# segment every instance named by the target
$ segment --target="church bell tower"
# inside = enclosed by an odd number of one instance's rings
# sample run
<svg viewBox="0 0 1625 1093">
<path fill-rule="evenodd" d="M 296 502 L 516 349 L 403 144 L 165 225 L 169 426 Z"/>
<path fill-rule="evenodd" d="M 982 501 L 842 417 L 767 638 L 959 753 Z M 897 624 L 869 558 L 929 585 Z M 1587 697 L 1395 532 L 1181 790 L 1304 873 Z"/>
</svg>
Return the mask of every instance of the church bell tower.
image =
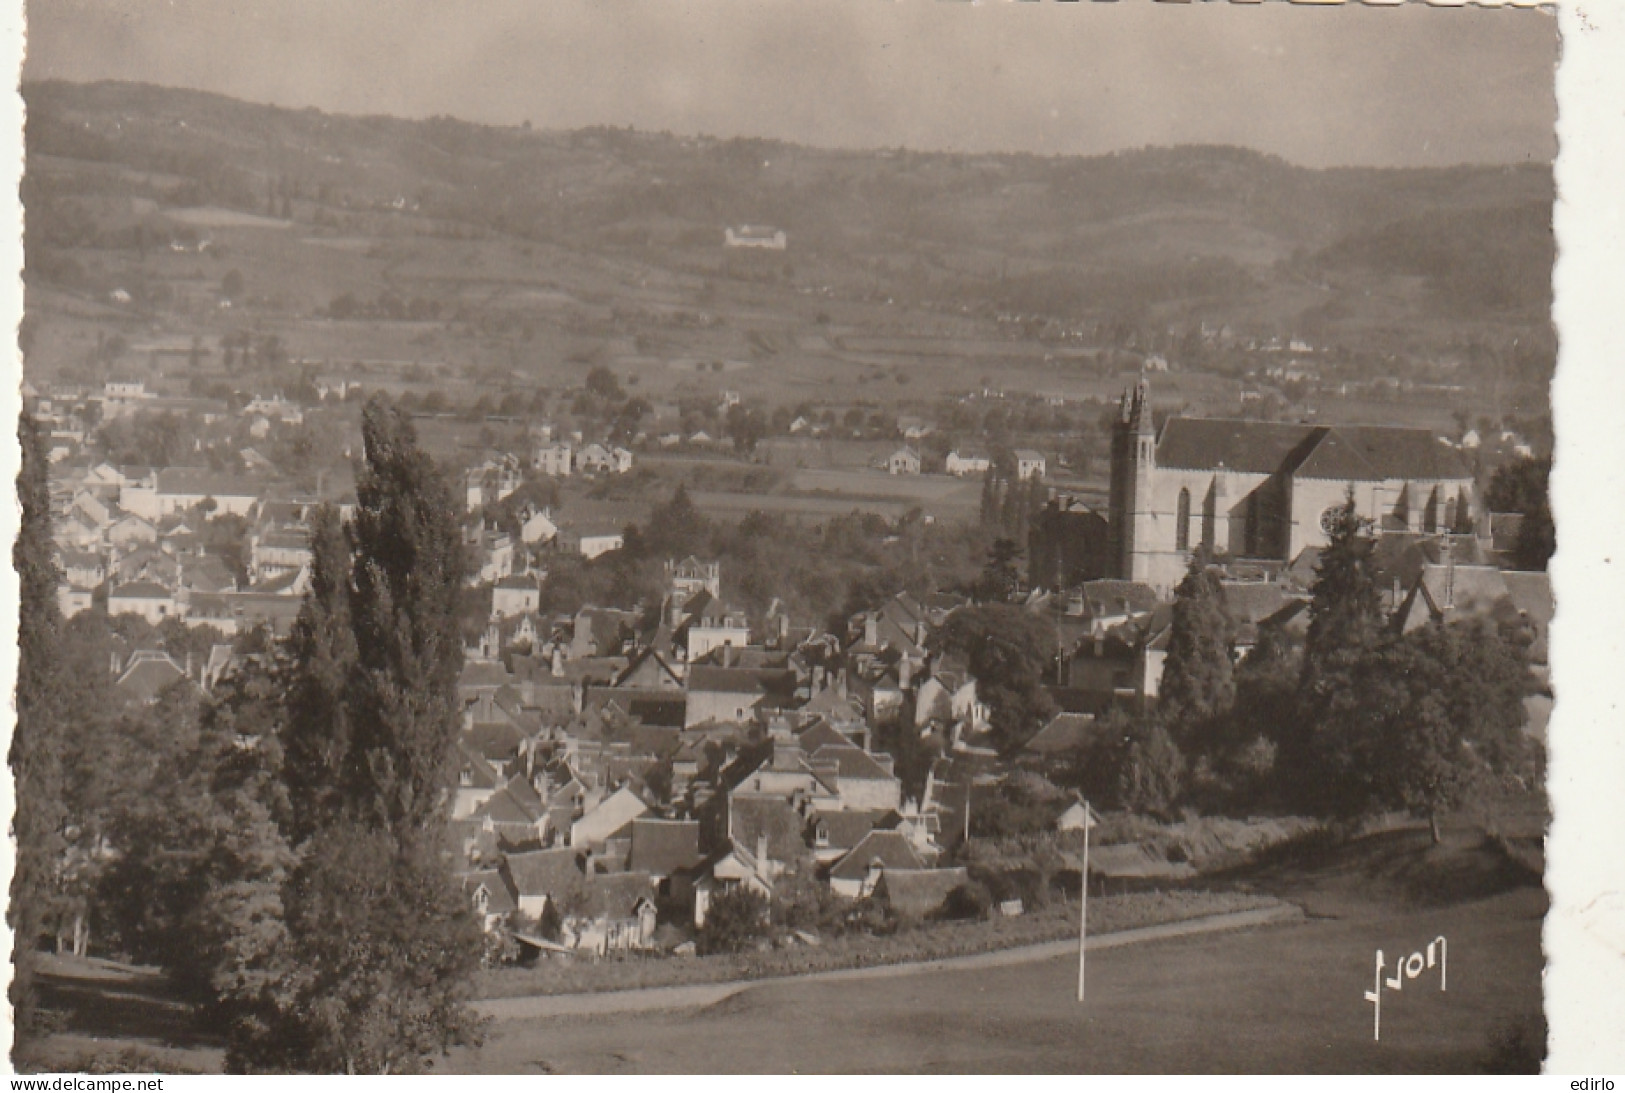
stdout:
<svg viewBox="0 0 1625 1093">
<path fill-rule="evenodd" d="M 1153 548 L 1152 475 L 1155 465 L 1155 436 L 1148 381 L 1142 376 L 1133 389 L 1122 396 L 1112 433 L 1109 514 L 1109 546 L 1114 576 L 1127 580 L 1146 581 L 1149 576 L 1150 552 Z"/>
</svg>

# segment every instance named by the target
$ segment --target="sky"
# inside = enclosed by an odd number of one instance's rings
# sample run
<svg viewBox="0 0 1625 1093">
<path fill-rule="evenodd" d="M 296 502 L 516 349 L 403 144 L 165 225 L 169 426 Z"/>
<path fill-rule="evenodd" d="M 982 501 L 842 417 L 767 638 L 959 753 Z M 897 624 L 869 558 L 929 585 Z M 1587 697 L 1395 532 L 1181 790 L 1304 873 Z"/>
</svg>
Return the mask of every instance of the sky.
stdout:
<svg viewBox="0 0 1625 1093">
<path fill-rule="evenodd" d="M 604 124 L 686 134 L 766 136 L 823 146 L 1088 154 L 1149 145 L 1221 143 L 1255 148 L 1306 166 L 1427 166 L 1552 160 L 1557 21 L 1542 11 L 1359 5 L 1083 3 L 935 0 L 29 0 L 25 78 L 120 79 L 201 89 L 276 105 L 414 117 L 444 114 L 475 121 L 553 129 Z"/>
</svg>

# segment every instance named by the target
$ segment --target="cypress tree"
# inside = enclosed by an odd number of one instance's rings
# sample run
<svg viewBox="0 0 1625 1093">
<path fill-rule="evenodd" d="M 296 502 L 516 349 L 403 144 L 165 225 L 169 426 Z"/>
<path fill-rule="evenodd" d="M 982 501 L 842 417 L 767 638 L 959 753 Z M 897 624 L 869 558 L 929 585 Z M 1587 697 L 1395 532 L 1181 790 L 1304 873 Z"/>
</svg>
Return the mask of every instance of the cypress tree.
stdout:
<svg viewBox="0 0 1625 1093">
<path fill-rule="evenodd" d="M 282 734 L 284 779 L 289 799 L 289 839 L 298 844 L 335 816 L 340 804 L 340 792 L 345 780 L 351 733 L 345 699 L 358 661 L 350 607 L 352 570 L 349 542 L 336 509 L 325 503 L 313 514 L 311 534 L 311 586 L 289 639 L 290 668 L 286 690 L 287 722 Z"/>
<path fill-rule="evenodd" d="M 54 870 L 63 848 L 63 773 L 60 765 L 62 716 L 59 641 L 60 616 L 56 599 L 58 575 L 53 556 L 47 459 L 38 425 L 25 414 L 20 420 L 18 434 L 22 450 L 21 468 L 16 483 L 22 518 L 12 555 L 19 580 L 18 673 L 16 691 L 17 719 L 8 758 L 15 784 L 16 812 L 13 821 L 16 855 L 7 920 L 13 932 L 14 976 L 10 994 L 19 1031 L 33 1025 L 37 1010 L 36 968 L 39 936 L 47 929 L 54 900 Z"/>
<path fill-rule="evenodd" d="M 1235 695 L 1230 648 L 1234 626 L 1225 605 L 1223 589 L 1217 574 L 1199 557 L 1176 589 L 1167 655 L 1158 695 L 1159 714 L 1177 740 L 1189 747 L 1196 730 L 1231 708 Z"/>
</svg>

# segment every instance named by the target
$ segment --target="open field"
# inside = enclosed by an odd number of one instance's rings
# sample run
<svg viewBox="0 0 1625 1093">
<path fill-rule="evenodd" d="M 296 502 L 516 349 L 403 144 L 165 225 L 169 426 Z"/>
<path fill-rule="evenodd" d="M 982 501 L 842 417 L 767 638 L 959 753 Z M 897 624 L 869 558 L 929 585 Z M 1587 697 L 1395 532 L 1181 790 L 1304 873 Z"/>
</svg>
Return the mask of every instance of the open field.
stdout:
<svg viewBox="0 0 1625 1093">
<path fill-rule="evenodd" d="M 454 1056 L 452 1069 L 496 1073 L 823 1072 L 1038 1072 L 1042 1073 L 1253 1072 L 1400 1073 L 1473 1072 L 1519 1064 L 1494 1054 L 1515 1028 L 1536 1034 L 1541 1012 L 1543 891 L 1469 831 L 1453 831 L 1451 845 L 1428 848 L 1425 833 L 1409 829 L 1368 838 L 1317 860 L 1299 858 L 1253 871 L 1252 883 L 1303 904 L 1310 918 L 1301 924 L 1175 939 L 1101 951 L 1089 959 L 1089 997 L 1084 1007 L 1075 1002 L 1077 963 L 1067 956 L 1036 964 L 839 982 L 789 980 L 761 984 L 710 1006 L 657 1014 L 505 1022 L 495 1026 L 483 1049 Z M 1372 1009 L 1362 996 L 1371 985 L 1377 948 L 1392 956 L 1417 951 L 1442 934 L 1449 942 L 1449 987 L 1384 993 L 1382 1040 L 1372 1041 Z"/>
<path fill-rule="evenodd" d="M 498 1021 L 480 1050 L 457 1053 L 443 1065 L 452 1071 L 492 1073 L 831 1072 L 1281 1072 L 1436 1073 L 1534 1068 L 1541 1040 L 1541 927 L 1548 902 L 1535 874 L 1509 858 L 1473 824 L 1449 826 L 1444 846 L 1430 847 L 1425 828 L 1391 831 L 1328 848 L 1311 843 L 1267 856 L 1263 863 L 1198 880 L 1205 887 L 1272 895 L 1298 905 L 1307 917 L 1299 924 L 1149 941 L 1090 953 L 1088 1004 L 1075 1003 L 1076 963 L 1071 956 L 951 971 L 920 964 L 851 975 L 765 981 L 710 1004 L 654 1011 Z M 65 1009 L 66 1029 L 30 1049 L 33 1066 L 116 1066 L 122 1053 L 133 1051 L 175 1070 L 218 1070 L 220 1045 L 197 1032 L 151 971 L 64 960 L 48 984 L 52 1004 Z M 1372 1042 L 1372 1008 L 1365 1000 L 1379 947 L 1392 959 L 1422 949 L 1441 934 L 1448 939 L 1448 992 L 1426 975 L 1400 992 L 1384 991 L 1381 1042 Z"/>
</svg>

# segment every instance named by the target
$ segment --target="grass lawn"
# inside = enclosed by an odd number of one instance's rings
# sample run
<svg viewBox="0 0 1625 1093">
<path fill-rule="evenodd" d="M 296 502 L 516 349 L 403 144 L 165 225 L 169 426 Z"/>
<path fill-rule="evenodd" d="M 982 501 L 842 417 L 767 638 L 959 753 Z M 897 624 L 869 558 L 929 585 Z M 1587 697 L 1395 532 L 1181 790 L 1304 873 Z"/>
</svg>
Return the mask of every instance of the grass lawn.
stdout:
<svg viewBox="0 0 1625 1093">
<path fill-rule="evenodd" d="M 1090 957 L 1088 1003 L 1075 1003 L 1076 964 L 1069 958 L 1032 965 L 837 983 L 785 981 L 764 984 L 697 1011 L 497 1024 L 483 1049 L 453 1057 L 450 1069 L 491 1073 L 738 1072 L 1348 1072 L 1471 1072 L 1489 1067 L 1496 1037 L 1505 1028 L 1540 1018 L 1542 891 L 1524 888 L 1455 907 L 1170 940 L 1098 952 Z M 1386 995 L 1381 1043 L 1371 1039 L 1371 1006 L 1362 998 L 1371 981 L 1374 951 L 1409 952 L 1442 933 L 1450 939 L 1450 989 Z"/>
</svg>

